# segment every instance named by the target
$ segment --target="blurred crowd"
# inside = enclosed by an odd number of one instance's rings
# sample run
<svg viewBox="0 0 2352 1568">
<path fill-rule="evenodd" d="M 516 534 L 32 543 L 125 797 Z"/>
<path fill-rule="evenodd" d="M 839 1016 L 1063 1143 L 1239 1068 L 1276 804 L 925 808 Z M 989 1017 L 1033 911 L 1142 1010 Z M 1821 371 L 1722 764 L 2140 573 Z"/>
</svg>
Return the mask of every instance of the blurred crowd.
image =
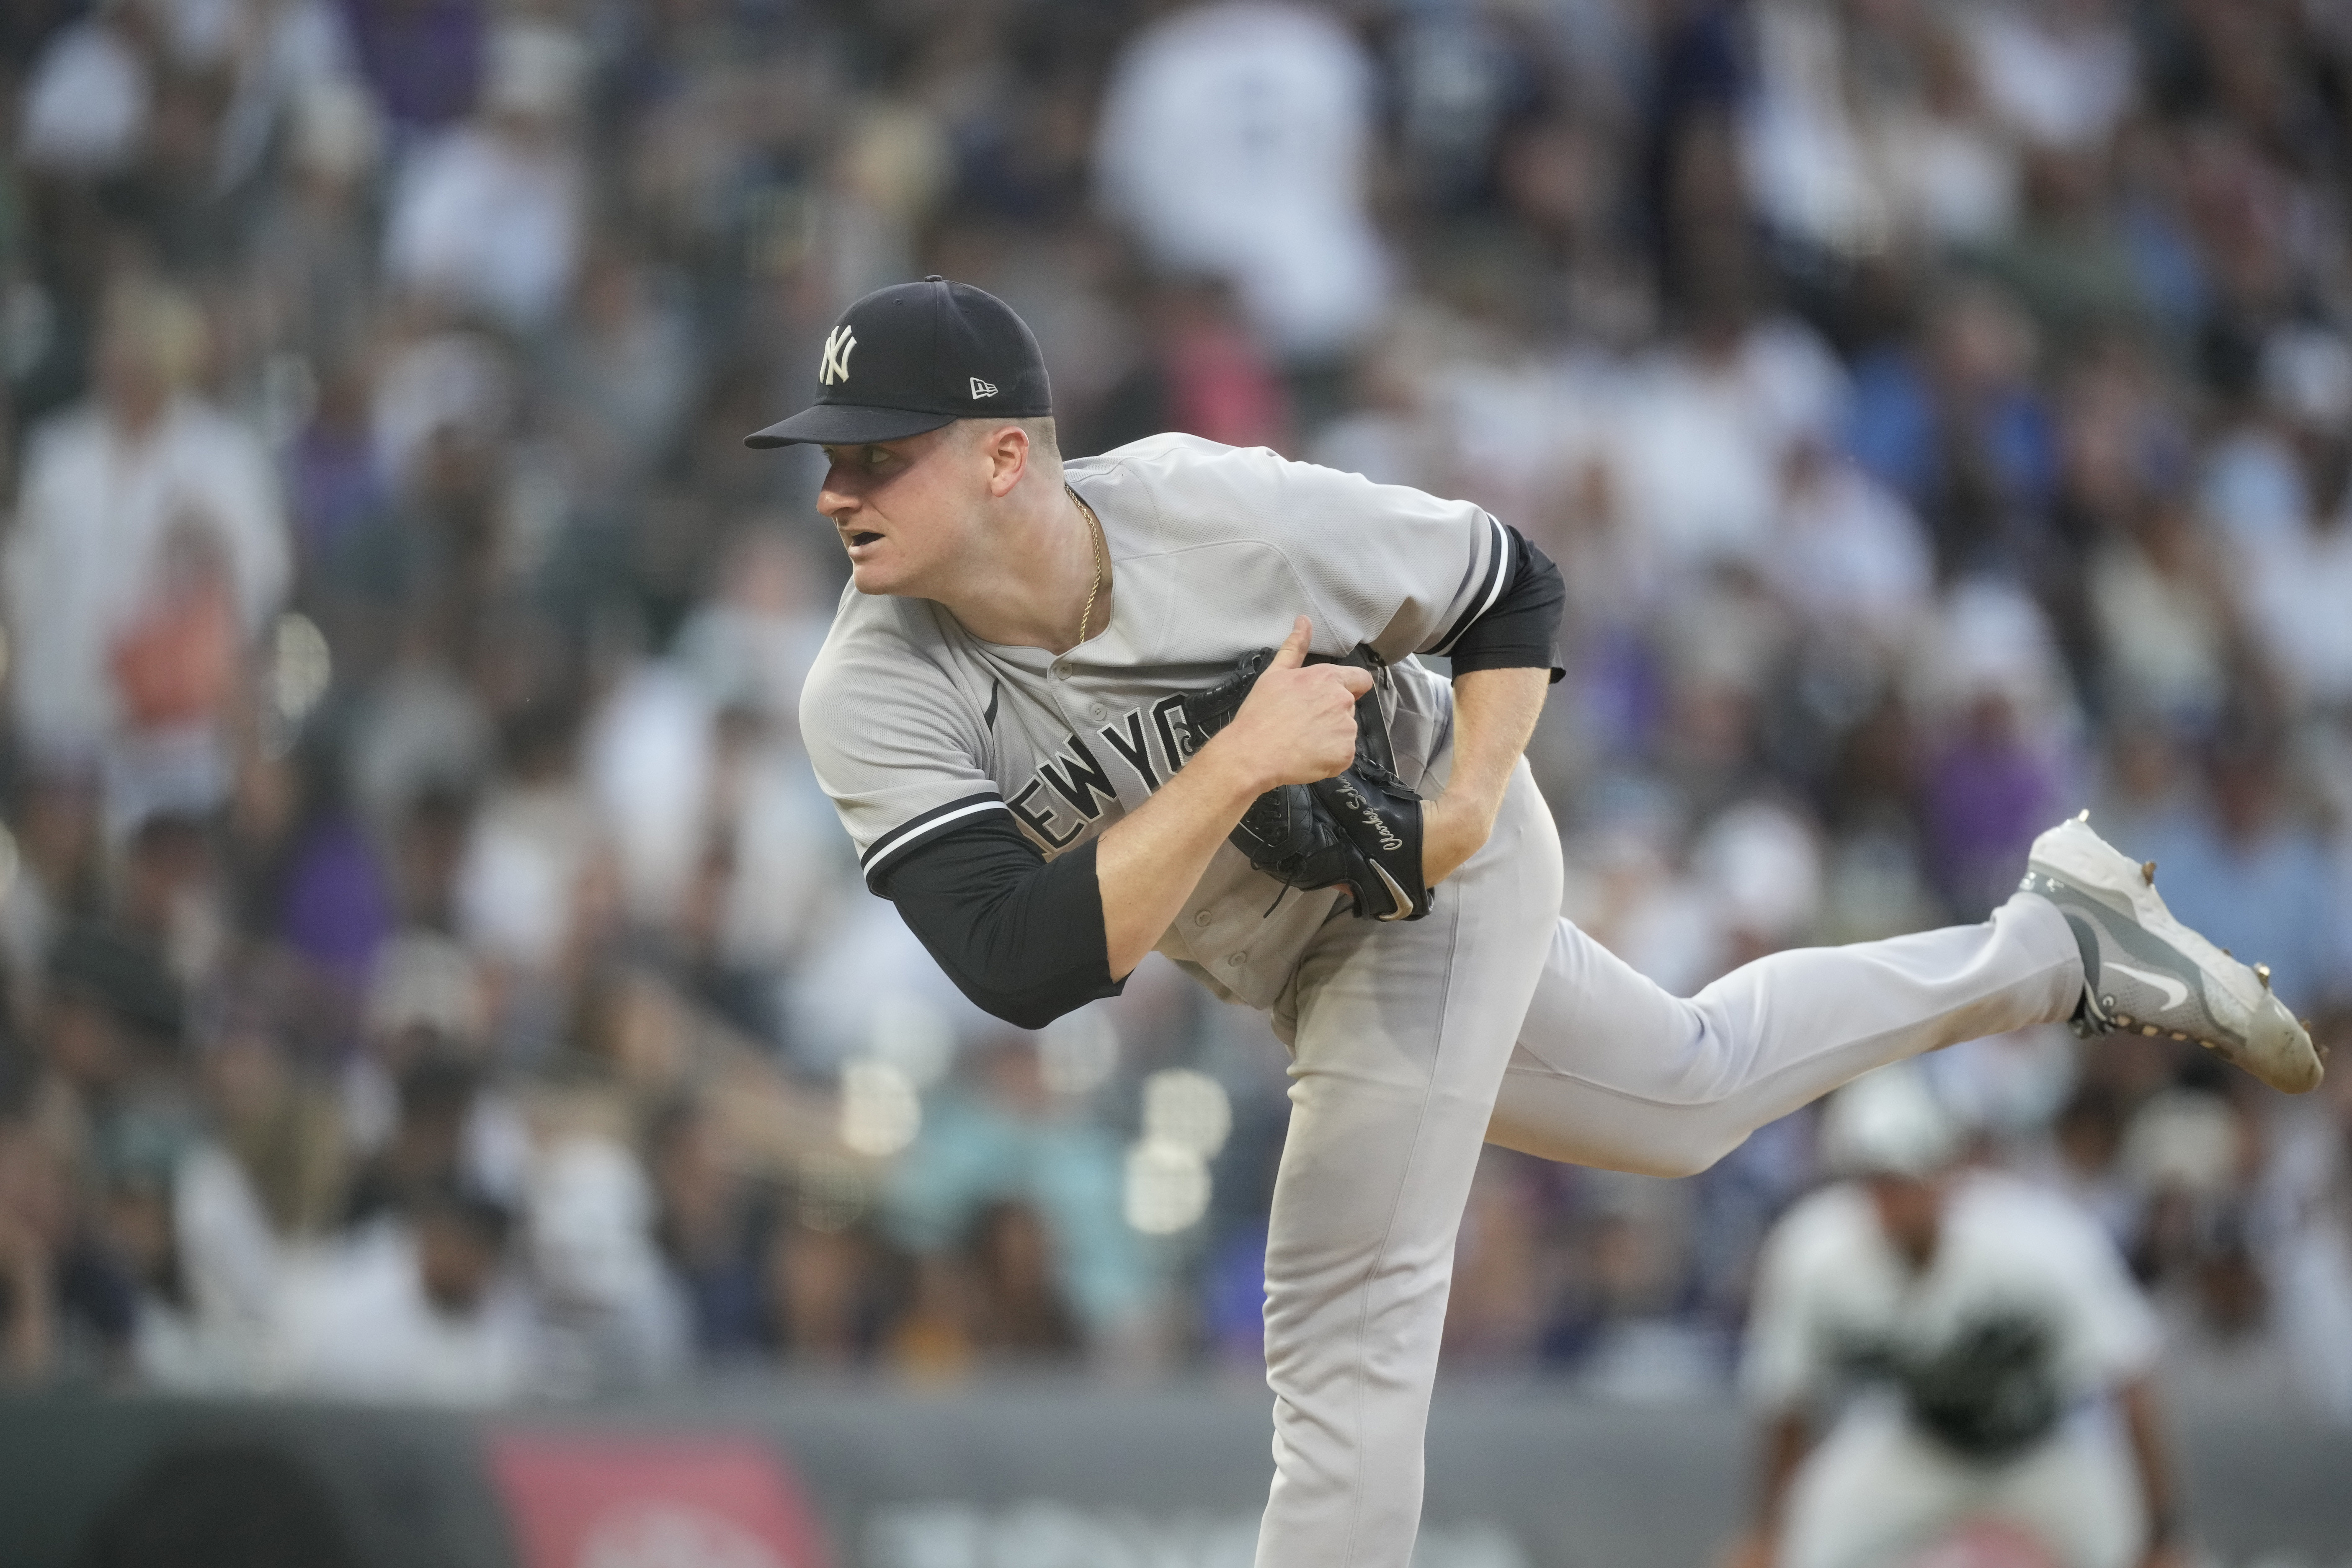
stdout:
<svg viewBox="0 0 2352 1568">
<path fill-rule="evenodd" d="M 743 451 L 740 437 L 805 402 L 824 329 L 861 292 L 934 271 L 998 292 L 1038 333 L 1071 455 L 1176 428 L 1477 500 L 1543 545 L 1568 580 L 1567 667 L 1531 754 L 1569 845 L 1571 915 L 1678 991 L 1765 951 L 1980 917 L 2012 885 L 2032 834 L 2084 805 L 2189 921 L 2253 958 L 2330 1040 L 2352 1016 L 2352 6 L 2331 0 L 22 0 L 0 18 L 0 496 L 6 505 L 0 872 L 0 1362 L 16 1377 L 460 1399 L 598 1394 L 756 1364 L 868 1366 L 938 1380 L 1003 1363 L 1255 1367 L 1265 1209 L 1286 1113 L 1281 1047 L 1153 962 L 1116 999 L 1027 1035 L 971 1010 L 862 883 L 795 739 L 796 693 L 845 574 L 811 509 L 815 458 Z M 2352 1092 L 2288 1103 L 2182 1048 L 2053 1032 L 1956 1047 L 1934 1069 L 1983 1152 L 2074 1194 L 2110 1228 L 2168 1314 L 2180 1376 L 2306 1398 L 2352 1421 Z M 1723 1387 L 1763 1227 L 1819 1178 L 1807 1112 L 1693 1181 L 1663 1184 L 1492 1155 L 1465 1223 L 1446 1356 L 1463 1373 L 1546 1368 L 1630 1399 Z"/>
</svg>

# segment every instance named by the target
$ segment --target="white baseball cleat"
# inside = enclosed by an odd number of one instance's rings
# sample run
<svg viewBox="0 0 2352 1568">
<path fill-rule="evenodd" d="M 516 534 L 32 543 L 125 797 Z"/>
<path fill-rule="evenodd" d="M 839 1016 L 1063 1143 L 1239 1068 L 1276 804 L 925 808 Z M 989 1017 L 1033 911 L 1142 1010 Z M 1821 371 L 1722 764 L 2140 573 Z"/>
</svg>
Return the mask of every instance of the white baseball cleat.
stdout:
<svg viewBox="0 0 2352 1568">
<path fill-rule="evenodd" d="M 2090 829 L 2086 813 L 2041 835 L 2032 847 L 2021 889 L 2047 899 L 2063 914 L 2082 950 L 2087 987 L 2072 1026 L 2084 1037 L 2123 1030 L 2151 1037 L 2196 1040 L 2274 1089 L 2295 1095 L 2318 1086 L 2325 1071 L 2307 1032 L 2270 988 L 2268 967 L 2241 963 L 2172 916 L 2155 889 L 2155 862 L 2134 863 Z"/>
</svg>

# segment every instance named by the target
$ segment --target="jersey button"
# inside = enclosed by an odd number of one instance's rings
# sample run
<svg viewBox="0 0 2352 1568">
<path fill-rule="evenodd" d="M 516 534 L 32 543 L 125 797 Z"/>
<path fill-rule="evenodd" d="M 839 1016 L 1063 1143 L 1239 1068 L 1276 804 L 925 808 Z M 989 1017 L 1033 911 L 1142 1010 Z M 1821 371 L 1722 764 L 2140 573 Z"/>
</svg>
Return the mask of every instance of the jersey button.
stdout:
<svg viewBox="0 0 2352 1568">
<path fill-rule="evenodd" d="M 1205 928 L 1211 923 L 1212 918 L 1211 914 L 1207 910 L 1202 910 L 1195 914 L 1195 925 Z"/>
<path fill-rule="evenodd" d="M 1225 962 L 1229 967 L 1238 968 L 1246 963 L 1248 956 L 1247 952 L 1240 952 L 1229 955 Z"/>
<path fill-rule="evenodd" d="M 1105 719 L 1108 711 L 1108 706 L 1104 703 L 1097 702 L 1091 706 L 1090 711 L 1093 718 L 1098 721 Z"/>
<path fill-rule="evenodd" d="M 1058 662 L 1052 667 L 1051 672 L 1056 679 L 1067 679 L 1070 668 L 1066 662 Z"/>
</svg>

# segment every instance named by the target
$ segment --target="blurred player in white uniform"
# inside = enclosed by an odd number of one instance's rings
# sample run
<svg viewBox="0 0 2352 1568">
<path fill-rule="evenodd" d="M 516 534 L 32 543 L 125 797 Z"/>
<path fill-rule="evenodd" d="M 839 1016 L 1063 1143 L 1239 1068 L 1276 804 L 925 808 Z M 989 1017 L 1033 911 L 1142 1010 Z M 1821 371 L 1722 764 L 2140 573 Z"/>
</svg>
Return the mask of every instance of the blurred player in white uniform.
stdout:
<svg viewBox="0 0 2352 1568">
<path fill-rule="evenodd" d="M 2059 1568 L 2130 1568 L 2179 1563 L 2171 1478 L 2150 1384 L 2160 1348 L 2158 1322 L 2104 1231 L 2069 1201 L 2000 1173 L 1955 1167 L 1962 1135 L 1907 1062 L 1871 1073 L 1832 1098 L 1824 1119 L 1824 1157 L 1848 1177 L 1798 1204 L 1773 1230 L 1763 1256 L 1743 1369 L 1743 1388 L 1764 1422 L 1762 1485 L 1741 1568 L 1903 1568 L 1959 1537 L 1977 1543 L 1975 1556 Z"/>
</svg>

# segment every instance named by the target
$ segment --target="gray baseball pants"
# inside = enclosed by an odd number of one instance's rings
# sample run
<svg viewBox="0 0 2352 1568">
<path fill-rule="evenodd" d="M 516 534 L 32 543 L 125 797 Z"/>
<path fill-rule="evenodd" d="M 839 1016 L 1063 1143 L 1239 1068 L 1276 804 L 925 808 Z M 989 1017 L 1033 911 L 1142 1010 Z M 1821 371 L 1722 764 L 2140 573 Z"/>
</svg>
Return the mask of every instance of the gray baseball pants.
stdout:
<svg viewBox="0 0 2352 1568">
<path fill-rule="evenodd" d="M 1456 1233 L 1484 1142 L 1567 1162 L 1667 1176 L 1700 1172 L 1766 1124 L 1873 1068 L 1942 1046 L 2067 1016 L 2084 983 L 2078 950 L 2061 915 L 2038 897 L 2015 897 L 1985 923 L 1843 947 L 1782 952 L 1736 970 L 1688 1000 L 1672 997 L 1560 917 L 1560 849 L 1549 811 L 1522 763 L 1492 837 L 1421 921 L 1386 926 L 1336 915 L 1310 942 L 1272 1016 L 1292 1052 L 1292 1115 L 1274 1196 L 1266 1265 L 1266 1354 L 1275 1407 L 1275 1476 L 1258 1541 L 1257 1568 L 1408 1568 L 1423 1494 L 1423 1439 L 1447 1300 Z"/>
</svg>

